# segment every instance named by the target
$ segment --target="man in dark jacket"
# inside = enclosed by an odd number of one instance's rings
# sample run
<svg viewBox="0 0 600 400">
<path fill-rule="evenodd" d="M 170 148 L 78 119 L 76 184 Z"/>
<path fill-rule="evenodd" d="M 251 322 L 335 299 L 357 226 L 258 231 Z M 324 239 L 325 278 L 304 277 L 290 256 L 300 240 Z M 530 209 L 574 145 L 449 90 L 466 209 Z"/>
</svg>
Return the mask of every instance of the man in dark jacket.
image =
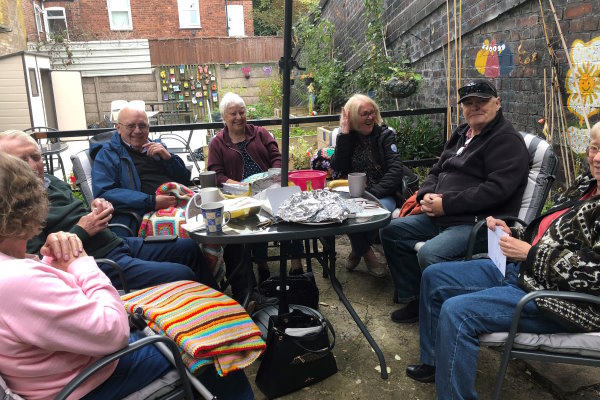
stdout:
<svg viewBox="0 0 600 400">
<path fill-rule="evenodd" d="M 44 175 L 43 161 L 38 144 L 27 134 L 21 131 L 0 132 L 0 150 L 25 160 L 45 183 L 46 191 L 50 204 L 48 216 L 42 232 L 27 243 L 27 253 L 37 254 L 50 233 L 61 231 L 75 233 L 80 239 L 87 254 L 96 258 L 108 258 L 118 263 L 123 269 L 126 281 L 131 289 L 142 288 L 178 280 L 195 280 L 216 288 L 216 283 L 197 244 L 192 239 L 180 239 L 165 243 L 148 243 L 139 238 L 119 238 L 107 226 L 112 217 L 113 209 L 111 203 L 101 198 L 96 198 L 91 206 L 91 211 L 86 210 L 82 202 L 74 197 L 68 184 L 50 175 Z M 106 273 L 116 287 L 120 287 L 121 283 L 116 272 L 109 265 L 100 263 L 99 267 Z"/>
<path fill-rule="evenodd" d="M 456 128 L 446 145 L 439 159 L 419 189 L 417 199 L 421 205 L 423 213 L 394 220 L 381 231 L 381 239 L 386 257 L 395 285 L 394 302 L 409 304 L 391 314 L 392 321 L 404 323 L 417 321 L 418 317 L 418 297 L 422 270 L 431 264 L 458 259 L 464 256 L 472 226 L 479 220 L 491 215 L 517 215 L 528 176 L 529 155 L 522 138 L 509 122 L 503 117 L 500 107 L 500 100 L 495 87 L 489 80 L 477 79 L 459 89 L 460 102 L 466 122 Z M 426 242 L 415 253 L 414 246 L 419 242 Z"/>
</svg>

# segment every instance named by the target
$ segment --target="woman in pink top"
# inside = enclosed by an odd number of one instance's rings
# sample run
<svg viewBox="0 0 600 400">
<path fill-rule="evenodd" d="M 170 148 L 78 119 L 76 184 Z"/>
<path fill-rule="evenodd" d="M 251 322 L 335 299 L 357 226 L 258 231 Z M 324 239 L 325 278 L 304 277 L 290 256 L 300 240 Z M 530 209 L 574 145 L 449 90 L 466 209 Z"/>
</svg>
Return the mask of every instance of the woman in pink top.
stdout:
<svg viewBox="0 0 600 400">
<path fill-rule="evenodd" d="M 27 241 L 40 231 L 48 210 L 48 203 L 42 182 L 27 164 L 39 163 L 39 154 L 19 153 L 21 160 L 0 151 L 0 373 L 12 391 L 30 400 L 54 398 L 75 376 L 96 360 L 119 349 L 143 336 L 140 332 L 130 334 L 127 316 L 118 293 L 91 257 L 86 255 L 81 242 L 75 234 L 60 232 L 50 234 L 40 252 L 44 259 L 25 254 Z M 162 354 L 152 346 L 146 346 L 109 365 L 94 375 L 74 391 L 69 399 L 118 399 L 137 391 L 163 375 L 172 367 Z M 235 371 L 220 379 L 211 365 L 199 378 L 212 393 L 223 398 L 254 399 L 252 390 L 242 370 Z"/>
<path fill-rule="evenodd" d="M 42 261 L 25 253 L 27 240 L 39 233 L 46 216 L 48 204 L 42 182 L 23 161 L 5 154 L 0 154 L 0 265 L 0 374 L 14 392 L 30 400 L 52 398 L 74 377 L 86 367 L 101 357 L 124 347 L 130 337 L 127 316 L 118 294 L 107 277 L 100 271 L 93 259 L 85 254 L 82 244 L 76 235 L 62 232 L 49 235 L 41 253 L 44 257 Z M 118 366 L 116 361 L 96 374 L 77 389 L 71 398 L 81 398 L 108 379 Z"/>
</svg>

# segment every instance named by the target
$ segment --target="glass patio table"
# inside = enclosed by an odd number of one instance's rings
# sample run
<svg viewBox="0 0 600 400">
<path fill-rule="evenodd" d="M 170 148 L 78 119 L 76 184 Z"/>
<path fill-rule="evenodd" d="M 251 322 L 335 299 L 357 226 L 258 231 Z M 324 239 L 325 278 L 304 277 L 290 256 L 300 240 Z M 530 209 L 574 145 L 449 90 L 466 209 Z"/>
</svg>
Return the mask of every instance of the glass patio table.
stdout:
<svg viewBox="0 0 600 400">
<path fill-rule="evenodd" d="M 223 228 L 223 232 L 215 234 L 207 234 L 205 230 L 190 232 L 190 237 L 200 244 L 216 244 L 220 245 L 237 244 L 244 245 L 246 263 L 249 258 L 249 245 L 253 243 L 280 242 L 280 276 L 285 276 L 287 267 L 287 248 L 291 240 L 305 240 L 305 256 L 310 269 L 310 258 L 315 258 L 323 268 L 324 277 L 329 276 L 333 288 L 349 313 L 375 352 L 379 360 L 381 369 L 381 377 L 386 380 L 388 376 L 385 360 L 382 352 L 362 321 L 344 294 L 341 284 L 336 277 L 335 264 L 336 266 L 335 236 L 368 231 L 376 230 L 388 224 L 390 220 L 390 213 L 358 218 L 350 218 L 342 223 L 312 224 L 307 224 L 280 222 L 264 228 L 256 227 L 265 218 L 260 218 L 256 215 L 250 216 L 243 219 L 233 219 Z M 375 197 L 365 192 L 364 198 L 377 201 Z M 268 214 L 262 209 L 259 215 L 268 218 Z M 322 244 L 323 251 L 318 250 L 318 240 Z M 347 192 L 341 195 L 348 196 Z M 312 250 L 310 244 L 312 238 Z"/>
</svg>

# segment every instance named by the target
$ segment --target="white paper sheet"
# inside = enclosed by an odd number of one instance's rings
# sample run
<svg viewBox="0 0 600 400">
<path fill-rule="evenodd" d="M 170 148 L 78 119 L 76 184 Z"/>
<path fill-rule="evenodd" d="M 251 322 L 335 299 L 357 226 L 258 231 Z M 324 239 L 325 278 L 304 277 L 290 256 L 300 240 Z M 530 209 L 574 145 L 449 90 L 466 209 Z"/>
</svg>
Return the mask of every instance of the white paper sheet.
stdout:
<svg viewBox="0 0 600 400">
<path fill-rule="evenodd" d="M 506 268 L 506 256 L 502 254 L 501 249 L 500 251 L 499 241 L 501 237 L 508 235 L 507 233 L 502 230 L 497 226 L 494 231 L 487 229 L 488 235 L 488 257 L 492 260 L 503 276 L 505 276 Z"/>
<path fill-rule="evenodd" d="M 264 190 L 268 202 L 262 204 L 263 209 L 275 217 L 279 208 L 282 203 L 293 194 L 301 191 L 298 186 L 289 186 L 287 187 L 271 188 Z"/>
</svg>

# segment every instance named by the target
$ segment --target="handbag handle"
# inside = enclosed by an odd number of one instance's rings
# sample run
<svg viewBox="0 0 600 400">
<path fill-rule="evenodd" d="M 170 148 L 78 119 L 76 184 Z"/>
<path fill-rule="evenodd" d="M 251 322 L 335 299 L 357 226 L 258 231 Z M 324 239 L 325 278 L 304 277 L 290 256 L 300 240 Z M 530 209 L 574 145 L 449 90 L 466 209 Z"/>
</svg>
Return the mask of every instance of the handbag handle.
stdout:
<svg viewBox="0 0 600 400">
<path fill-rule="evenodd" d="M 325 329 L 325 330 L 329 329 L 332 335 L 333 339 L 331 344 L 327 347 L 322 349 L 316 350 L 309 349 L 305 347 L 301 344 L 293 337 L 280 330 L 283 336 L 287 337 L 290 340 L 296 345 L 304 351 L 316 354 L 321 354 L 326 353 L 332 351 L 335 345 L 335 341 L 336 337 L 335 332 L 331 324 L 328 319 L 322 318 L 324 319 L 320 319 L 321 327 Z M 315 334 L 310 336 L 319 335 L 321 333 Z"/>
</svg>

